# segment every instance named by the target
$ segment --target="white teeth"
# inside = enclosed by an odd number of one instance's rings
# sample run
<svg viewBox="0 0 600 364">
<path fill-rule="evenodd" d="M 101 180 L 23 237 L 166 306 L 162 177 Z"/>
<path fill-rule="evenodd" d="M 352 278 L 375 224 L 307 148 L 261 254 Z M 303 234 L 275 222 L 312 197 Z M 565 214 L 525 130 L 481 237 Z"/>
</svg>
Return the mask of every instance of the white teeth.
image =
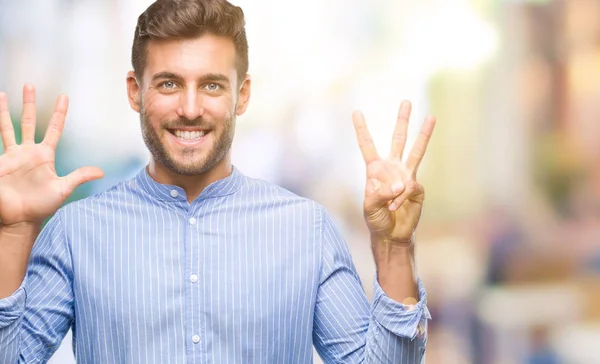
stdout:
<svg viewBox="0 0 600 364">
<path fill-rule="evenodd" d="M 189 131 L 175 130 L 174 133 L 177 138 L 184 140 L 195 140 L 199 139 L 206 134 L 205 133 L 204 131 Z"/>
</svg>

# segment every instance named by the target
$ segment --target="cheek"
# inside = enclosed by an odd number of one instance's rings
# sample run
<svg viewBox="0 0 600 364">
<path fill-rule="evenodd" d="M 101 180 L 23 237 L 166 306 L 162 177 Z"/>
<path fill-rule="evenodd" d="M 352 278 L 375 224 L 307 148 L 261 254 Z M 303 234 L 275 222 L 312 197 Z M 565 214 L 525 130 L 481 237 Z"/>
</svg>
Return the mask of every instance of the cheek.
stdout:
<svg viewBox="0 0 600 364">
<path fill-rule="evenodd" d="M 233 106 L 230 98 L 207 98 L 203 104 L 204 109 L 207 114 L 213 119 L 220 122 L 226 119 L 230 119 L 233 111 Z"/>
<path fill-rule="evenodd" d="M 148 118 L 153 121 L 152 124 L 156 126 L 156 123 L 166 119 L 173 119 L 177 117 L 178 99 L 176 95 L 164 95 L 157 93 L 148 94 L 144 101 L 144 109 Z"/>
</svg>

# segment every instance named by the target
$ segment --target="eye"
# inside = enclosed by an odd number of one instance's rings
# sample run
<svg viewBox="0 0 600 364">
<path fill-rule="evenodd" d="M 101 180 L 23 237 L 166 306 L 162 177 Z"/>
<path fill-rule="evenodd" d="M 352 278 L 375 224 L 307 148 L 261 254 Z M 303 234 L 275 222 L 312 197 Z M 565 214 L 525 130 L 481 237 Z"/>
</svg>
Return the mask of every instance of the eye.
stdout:
<svg viewBox="0 0 600 364">
<path fill-rule="evenodd" d="M 213 92 L 217 91 L 221 88 L 219 84 L 213 83 L 209 83 L 204 86 L 205 89 L 211 92 Z"/>
<path fill-rule="evenodd" d="M 176 83 L 172 81 L 166 81 L 162 83 L 159 86 L 163 89 L 167 90 L 171 90 L 175 88 L 176 87 Z"/>
</svg>

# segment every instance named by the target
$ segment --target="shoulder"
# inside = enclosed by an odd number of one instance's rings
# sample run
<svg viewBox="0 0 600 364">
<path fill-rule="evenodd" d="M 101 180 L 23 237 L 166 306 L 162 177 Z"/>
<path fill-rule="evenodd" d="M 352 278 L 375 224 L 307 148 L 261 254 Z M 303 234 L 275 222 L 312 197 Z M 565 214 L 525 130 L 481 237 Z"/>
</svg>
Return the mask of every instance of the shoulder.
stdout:
<svg viewBox="0 0 600 364">
<path fill-rule="evenodd" d="M 279 209 L 286 209 L 289 211 L 300 211 L 322 218 L 322 215 L 326 213 L 324 207 L 320 204 L 313 200 L 299 195 L 279 185 L 258 178 L 245 177 L 245 182 L 242 188 L 242 194 L 243 198 L 264 206 Z"/>
<path fill-rule="evenodd" d="M 90 196 L 69 203 L 60 208 L 57 213 L 62 220 L 70 220 L 76 215 L 97 213 L 100 210 L 107 212 L 112 209 L 116 208 L 121 204 L 126 203 L 131 198 L 131 194 L 137 189 L 135 179 L 131 179 L 116 184 L 104 191 L 96 193 Z"/>
</svg>

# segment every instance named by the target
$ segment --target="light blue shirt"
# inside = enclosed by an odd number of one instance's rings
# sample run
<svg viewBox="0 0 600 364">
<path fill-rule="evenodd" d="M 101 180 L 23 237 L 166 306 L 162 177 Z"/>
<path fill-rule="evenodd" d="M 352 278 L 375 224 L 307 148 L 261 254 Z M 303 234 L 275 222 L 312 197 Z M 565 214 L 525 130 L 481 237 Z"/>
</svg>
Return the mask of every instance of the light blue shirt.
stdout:
<svg viewBox="0 0 600 364">
<path fill-rule="evenodd" d="M 180 363 L 311 363 L 313 345 L 326 363 L 424 363 L 428 313 L 425 292 L 419 280 L 420 301 L 414 306 L 401 305 L 387 297 L 375 280 L 374 303 L 369 304 L 352 261 L 347 245 L 323 208 L 315 203 L 269 183 L 247 177 L 235 168 L 231 175 L 208 186 L 197 199 L 189 204 L 183 188 L 156 183 L 144 169 L 134 178 L 96 195 L 64 206 L 48 222 L 34 245 L 26 278 L 20 288 L 11 296 L 0 301 L 0 364 L 27 363 L 46 363 L 69 329 L 73 330 L 73 347 L 77 363 L 132 363 L 155 364 Z"/>
</svg>

